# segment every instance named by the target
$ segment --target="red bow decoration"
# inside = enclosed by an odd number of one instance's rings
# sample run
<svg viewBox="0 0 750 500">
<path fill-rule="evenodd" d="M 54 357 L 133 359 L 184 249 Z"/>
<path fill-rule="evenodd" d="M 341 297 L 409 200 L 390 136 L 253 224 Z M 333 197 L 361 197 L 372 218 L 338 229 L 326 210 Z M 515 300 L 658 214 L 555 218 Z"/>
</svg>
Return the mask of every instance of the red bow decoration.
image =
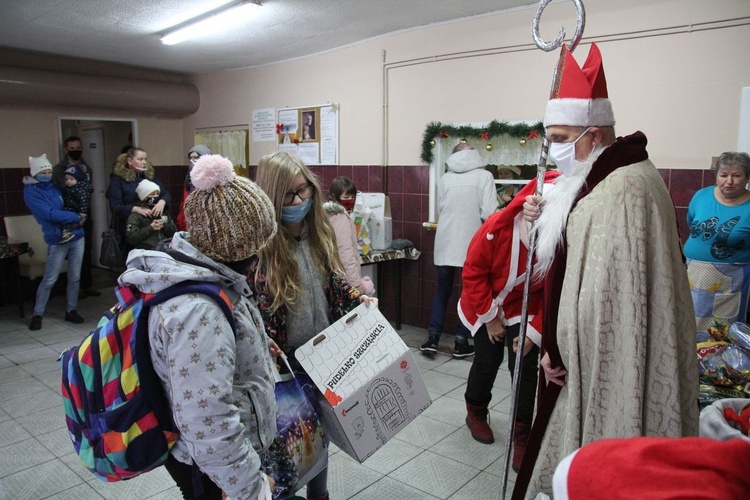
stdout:
<svg viewBox="0 0 750 500">
<path fill-rule="evenodd" d="M 530 131 L 526 139 L 529 140 L 533 139 L 534 138 L 538 138 L 540 137 L 539 133 L 535 130 L 531 130 L 533 131 Z"/>
<path fill-rule="evenodd" d="M 446 138 L 448 137 L 448 133 L 445 132 L 445 131 L 441 131 L 438 133 L 438 137 L 442 138 Z"/>
<path fill-rule="evenodd" d="M 480 135 L 480 139 L 484 140 L 488 140 L 489 138 L 489 133 L 487 130 Z"/>
<path fill-rule="evenodd" d="M 299 144 L 299 139 L 297 138 L 296 137 L 293 141 L 294 144 Z"/>
<path fill-rule="evenodd" d="M 741 410 L 739 414 L 732 408 L 724 408 L 724 417 L 731 426 L 741 431 L 746 436 L 750 435 L 750 405 L 747 405 Z"/>
<path fill-rule="evenodd" d="M 280 134 L 284 127 L 284 125 L 282 124 L 277 124 L 276 127 L 276 133 L 279 134 Z"/>
</svg>

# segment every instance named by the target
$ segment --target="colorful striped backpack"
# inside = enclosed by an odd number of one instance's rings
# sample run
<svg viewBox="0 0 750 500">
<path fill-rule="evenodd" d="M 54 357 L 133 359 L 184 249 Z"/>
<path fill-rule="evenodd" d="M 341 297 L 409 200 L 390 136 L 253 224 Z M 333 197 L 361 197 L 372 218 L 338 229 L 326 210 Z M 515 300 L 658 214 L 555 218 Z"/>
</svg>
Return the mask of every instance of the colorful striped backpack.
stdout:
<svg viewBox="0 0 750 500">
<path fill-rule="evenodd" d="M 128 287 L 116 287 L 118 304 L 105 313 L 98 325 L 78 346 L 71 347 L 61 355 L 62 380 L 61 389 L 69 434 L 80 460 L 100 480 L 112 482 L 131 478 L 165 464 L 171 448 L 179 436 L 167 398 L 151 362 L 149 350 L 148 319 L 150 308 L 178 295 L 199 293 L 213 298 L 226 315 L 234 333 L 235 329 L 231 301 L 218 285 L 208 283 L 186 282 L 175 285 L 156 294 L 145 294 Z"/>
</svg>

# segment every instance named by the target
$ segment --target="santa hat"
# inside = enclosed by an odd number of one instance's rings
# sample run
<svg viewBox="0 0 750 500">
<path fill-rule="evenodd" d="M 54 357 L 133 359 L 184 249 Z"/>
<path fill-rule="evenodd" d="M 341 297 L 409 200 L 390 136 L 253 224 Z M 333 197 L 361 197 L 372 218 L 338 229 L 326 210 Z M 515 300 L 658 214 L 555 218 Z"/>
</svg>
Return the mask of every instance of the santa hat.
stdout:
<svg viewBox="0 0 750 500">
<path fill-rule="evenodd" d="M 47 158 L 45 153 L 38 157 L 29 157 L 29 164 L 32 178 L 43 171 L 52 169 L 52 165 Z"/>
<path fill-rule="evenodd" d="M 157 191 L 161 192 L 159 185 L 147 179 L 143 179 L 136 187 L 136 193 L 141 201 L 144 201 L 152 192 Z"/>
<path fill-rule="evenodd" d="M 612 498 L 746 498 L 750 489 L 750 477 L 742 464 L 746 464 L 750 455 L 750 443 L 740 439 L 722 441 L 706 438 L 680 438 L 637 437 L 624 439 L 606 439 L 589 443 L 567 457 L 558 465 L 553 478 L 554 500 Z"/>
<path fill-rule="evenodd" d="M 547 104 L 544 120 L 544 127 L 556 125 L 589 127 L 590 126 L 613 126 L 615 122 L 611 104 L 608 98 L 607 86 L 602 63 L 601 54 L 596 44 L 592 43 L 588 56 L 582 68 L 578 66 L 571 52 L 563 45 L 562 52 L 551 97 Z"/>
</svg>

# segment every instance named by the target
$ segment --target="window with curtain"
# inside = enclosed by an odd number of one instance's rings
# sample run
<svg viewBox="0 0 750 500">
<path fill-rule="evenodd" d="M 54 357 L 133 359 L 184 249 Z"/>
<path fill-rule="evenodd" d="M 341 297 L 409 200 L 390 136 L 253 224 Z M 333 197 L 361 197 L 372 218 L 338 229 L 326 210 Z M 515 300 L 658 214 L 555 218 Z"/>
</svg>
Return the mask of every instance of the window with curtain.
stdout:
<svg viewBox="0 0 750 500">
<path fill-rule="evenodd" d="M 219 154 L 227 158 L 233 163 L 235 170 L 239 173 L 247 174 L 248 158 L 248 129 L 240 130 L 228 130 L 202 131 L 195 134 L 195 144 L 205 144 L 215 154 Z"/>
</svg>

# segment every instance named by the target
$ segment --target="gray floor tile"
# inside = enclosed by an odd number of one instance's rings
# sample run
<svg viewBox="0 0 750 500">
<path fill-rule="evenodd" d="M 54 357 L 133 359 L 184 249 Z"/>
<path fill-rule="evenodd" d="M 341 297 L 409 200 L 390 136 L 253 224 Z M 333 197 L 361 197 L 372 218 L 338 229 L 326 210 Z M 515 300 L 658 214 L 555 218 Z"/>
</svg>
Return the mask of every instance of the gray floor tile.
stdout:
<svg viewBox="0 0 750 500">
<path fill-rule="evenodd" d="M 60 404 L 45 410 L 40 411 L 23 417 L 16 420 L 30 433 L 35 436 L 51 431 L 66 427 L 65 414 L 62 404 L 62 400 L 60 397 Z"/>
<path fill-rule="evenodd" d="M 52 359 L 57 357 L 60 354 L 46 346 L 39 346 L 41 347 L 27 349 L 10 353 L 6 353 L 5 356 L 16 364 L 21 364 L 46 359 Z"/>
<path fill-rule="evenodd" d="M 14 420 L 9 420 L 4 422 L 0 423 L 0 448 L 22 441 L 32 438 L 32 435 L 24 429 L 24 427 Z"/>
<path fill-rule="evenodd" d="M 36 340 L 25 336 L 24 338 L 16 340 L 4 340 L 0 346 L 0 354 L 1 354 L 11 359 L 8 355 L 13 353 L 22 352 L 31 349 L 44 347 L 43 344 Z"/>
<path fill-rule="evenodd" d="M 454 426 L 438 421 L 422 415 L 417 418 L 409 424 L 398 434 L 393 438 L 421 448 L 426 450 L 457 430 Z"/>
<path fill-rule="evenodd" d="M 53 460 L 55 457 L 34 439 L 28 439 L 10 445 L 3 448 L 0 454 L 0 477 L 5 477 L 17 473 Z"/>
<path fill-rule="evenodd" d="M 351 498 L 354 500 L 393 500 L 398 499 L 421 500 L 433 500 L 438 498 L 389 477 L 384 477 Z"/>
<path fill-rule="evenodd" d="M 425 451 L 389 475 L 390 477 L 429 494 L 442 499 L 447 499 L 480 472 L 479 470 L 433 453 L 429 451 Z"/>
<path fill-rule="evenodd" d="M 421 372 L 423 373 L 451 360 L 453 360 L 451 356 L 441 354 L 429 355 L 425 355 L 418 351 L 413 353 L 417 363 L 417 364 Z"/>
<path fill-rule="evenodd" d="M 129 480 L 109 483 L 98 480 L 93 474 L 88 473 L 92 479 L 87 482 L 98 494 L 107 499 L 143 499 L 153 497 L 175 486 L 175 484 L 164 467 L 163 466 Z"/>
<path fill-rule="evenodd" d="M 328 473 L 328 487 L 331 499 L 348 499 L 363 490 L 383 477 L 381 474 L 360 464 L 344 453 L 339 453 L 329 458 Z"/>
<path fill-rule="evenodd" d="M 183 496 L 181 492 L 177 486 L 172 487 L 159 493 L 149 498 L 155 500 L 182 500 Z"/>
<path fill-rule="evenodd" d="M 28 377 L 28 373 L 23 370 L 20 366 L 13 364 L 14 365 L 4 368 L 0 368 L 0 384 L 6 383 L 21 379 Z"/>
<path fill-rule="evenodd" d="M 48 390 L 47 386 L 32 378 L 15 381 L 3 384 L 0 384 L 0 401 L 4 401 L 16 398 L 27 396 L 34 393 L 43 392 Z M 7 408 L 12 408 L 12 405 L 10 403 L 2 405 Z"/>
<path fill-rule="evenodd" d="M 363 463 L 363 465 L 381 474 L 388 474 L 422 452 L 424 449 L 396 439 L 392 439 L 377 451 Z"/>
<path fill-rule="evenodd" d="M 60 492 L 44 500 L 101 500 L 104 498 L 96 492 L 90 485 L 83 483 L 66 490 Z"/>
<path fill-rule="evenodd" d="M 0 422 L 4 422 L 12 419 L 12 418 L 6 411 L 1 408 L 0 409 Z"/>
<path fill-rule="evenodd" d="M 425 410 L 422 415 L 451 425 L 455 427 L 461 427 L 465 426 L 466 410 L 465 401 L 461 400 L 454 399 L 447 396 L 443 396 L 433 401 L 432 405 Z"/>
<path fill-rule="evenodd" d="M 18 366 L 31 375 L 34 375 L 56 371 L 60 371 L 60 364 L 56 357 L 52 357 L 44 359 L 30 362 L 28 362 Z"/>
<path fill-rule="evenodd" d="M 60 493 L 82 483 L 80 478 L 58 460 L 51 460 L 0 479 L 0 490 L 5 498 L 11 498 L 15 500 L 36 500 Z"/>
<path fill-rule="evenodd" d="M 497 476 L 482 472 L 461 488 L 456 493 L 450 497 L 450 500 L 497 500 L 500 495 L 502 479 Z M 509 497 L 509 493 L 512 489 L 513 484 L 509 480 L 506 490 L 506 497 Z"/>
<path fill-rule="evenodd" d="M 468 375 L 472 365 L 471 358 L 466 359 L 451 359 L 450 361 L 437 366 L 432 370 L 461 378 L 465 383 L 468 378 Z"/>
<path fill-rule="evenodd" d="M 75 455 L 75 451 L 74 446 L 69 436 L 68 428 L 63 423 L 63 427 L 56 430 L 35 436 L 35 437 L 41 444 L 58 458 L 62 458 L 71 455 Z"/>
<path fill-rule="evenodd" d="M 59 391 L 55 392 L 34 379 L 29 379 L 43 388 L 38 391 L 16 398 L 9 402 L 3 405 L 8 414 L 14 418 L 22 418 L 33 413 L 55 407 L 60 404 L 62 400 Z"/>
<path fill-rule="evenodd" d="M 3 355 L 0 355 L 0 369 L 2 369 L 15 366 L 15 363 L 14 363 L 8 359 Z M 0 335 L 2 335 L 1 332 Z"/>
<path fill-rule="evenodd" d="M 61 386 L 60 388 L 61 380 L 61 372 L 58 368 L 57 370 L 38 374 L 34 375 L 34 378 L 39 381 L 52 390 L 61 398 Z"/>
<path fill-rule="evenodd" d="M 423 378 L 426 386 L 432 398 L 435 399 L 440 396 L 444 395 L 459 386 L 465 383 L 465 379 L 438 372 L 434 370 L 431 370 L 423 373 Z"/>
<path fill-rule="evenodd" d="M 429 449 L 430 452 L 452 459 L 480 470 L 485 469 L 504 453 L 504 447 L 505 437 L 495 436 L 496 442 L 490 445 L 479 443 L 471 437 L 468 427 L 465 427 L 445 438 Z"/>
</svg>

